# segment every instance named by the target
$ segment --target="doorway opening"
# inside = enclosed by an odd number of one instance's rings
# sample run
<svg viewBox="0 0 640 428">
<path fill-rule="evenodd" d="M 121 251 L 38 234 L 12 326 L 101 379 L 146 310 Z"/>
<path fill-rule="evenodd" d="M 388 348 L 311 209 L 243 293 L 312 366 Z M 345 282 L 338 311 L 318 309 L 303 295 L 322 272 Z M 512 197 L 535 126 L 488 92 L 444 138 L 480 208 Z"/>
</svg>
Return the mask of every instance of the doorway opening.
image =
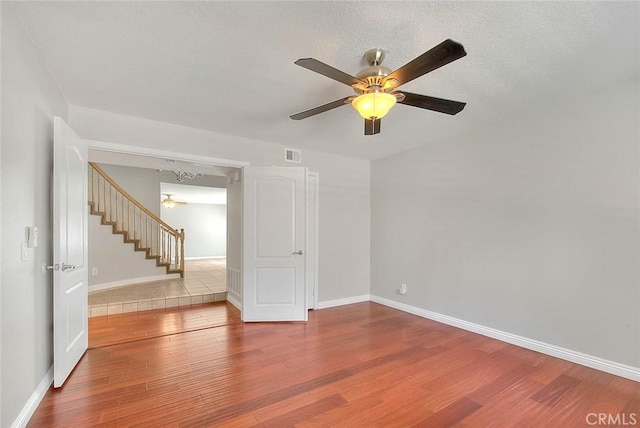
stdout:
<svg viewBox="0 0 640 428">
<path fill-rule="evenodd" d="M 226 300 L 227 200 L 227 177 L 181 171 L 171 171 L 103 163 L 90 162 L 88 251 L 89 273 L 89 317 L 100 316 Z"/>
<path fill-rule="evenodd" d="M 176 229 L 184 229 L 183 272 L 167 275 L 164 268 L 156 266 L 155 260 L 139 249 L 136 243 L 127 243 L 120 234 L 112 234 L 112 228 L 95 216 L 89 215 L 89 342 L 92 347 L 190 330 L 227 324 L 239 318 L 239 310 L 227 307 L 227 251 L 229 246 L 239 245 L 239 236 L 227 233 L 227 223 L 239 224 L 240 218 L 228 221 L 227 212 L 226 189 L 229 177 L 237 174 L 238 168 L 141 154 L 89 148 L 89 161 L 99 165 L 131 196 L 144 202 L 144 206 L 160 220 Z M 137 270 L 122 258 L 137 258 L 136 262 L 143 267 Z M 164 325 L 161 331 L 147 327 L 151 319 L 156 319 L 153 325 Z M 168 193 L 176 203 L 164 205 Z M 187 314 L 184 309 L 195 308 L 194 314 Z M 230 215 L 238 215 L 239 209 L 232 209 Z M 164 321 L 157 323 L 157 317 L 163 317 Z"/>
</svg>

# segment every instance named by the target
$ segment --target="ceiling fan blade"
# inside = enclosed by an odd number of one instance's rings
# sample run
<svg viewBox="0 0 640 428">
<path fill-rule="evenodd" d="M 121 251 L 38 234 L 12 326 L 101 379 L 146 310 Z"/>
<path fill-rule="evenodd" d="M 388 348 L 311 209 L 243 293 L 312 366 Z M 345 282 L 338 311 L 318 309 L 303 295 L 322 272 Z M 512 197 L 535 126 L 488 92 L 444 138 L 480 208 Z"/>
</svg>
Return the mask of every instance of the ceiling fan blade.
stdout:
<svg viewBox="0 0 640 428">
<path fill-rule="evenodd" d="M 380 126 L 381 120 L 379 119 L 375 119 L 373 120 L 369 119 L 365 119 L 364 126 L 364 135 L 372 135 L 380 133 Z"/>
<path fill-rule="evenodd" d="M 467 103 L 416 94 L 402 91 L 405 96 L 403 100 L 398 100 L 398 103 L 443 113 L 451 115 L 454 115 L 462 111 L 466 104 Z"/>
<path fill-rule="evenodd" d="M 345 98 L 337 100 L 321 106 L 302 112 L 295 114 L 289 117 L 294 120 L 299 120 L 339 107 L 348 103 L 348 100 L 352 97 L 345 97 Z"/>
<path fill-rule="evenodd" d="M 295 61 L 295 64 L 330 78 L 346 85 L 350 86 L 354 84 L 361 83 L 359 79 L 319 61 L 313 58 L 302 58 Z"/>
<path fill-rule="evenodd" d="M 441 43 L 388 75 L 385 80 L 395 79 L 399 82 L 397 86 L 407 83 L 412 80 L 467 55 L 462 45 L 450 39 L 447 39 Z"/>
</svg>

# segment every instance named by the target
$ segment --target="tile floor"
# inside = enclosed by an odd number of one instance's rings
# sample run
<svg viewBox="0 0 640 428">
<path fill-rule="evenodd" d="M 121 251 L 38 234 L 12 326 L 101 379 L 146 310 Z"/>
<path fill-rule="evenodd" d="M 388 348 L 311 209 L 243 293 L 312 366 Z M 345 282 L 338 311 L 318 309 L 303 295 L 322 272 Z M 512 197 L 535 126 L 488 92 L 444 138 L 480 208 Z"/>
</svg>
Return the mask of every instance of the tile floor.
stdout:
<svg viewBox="0 0 640 428">
<path fill-rule="evenodd" d="M 226 282 L 226 258 L 194 260 L 185 261 L 185 277 L 180 279 L 171 279 L 137 284 L 109 289 L 89 292 L 89 316 L 93 317 L 155 309 L 161 309 L 182 306 L 188 306 L 226 300 L 227 289 Z"/>
</svg>

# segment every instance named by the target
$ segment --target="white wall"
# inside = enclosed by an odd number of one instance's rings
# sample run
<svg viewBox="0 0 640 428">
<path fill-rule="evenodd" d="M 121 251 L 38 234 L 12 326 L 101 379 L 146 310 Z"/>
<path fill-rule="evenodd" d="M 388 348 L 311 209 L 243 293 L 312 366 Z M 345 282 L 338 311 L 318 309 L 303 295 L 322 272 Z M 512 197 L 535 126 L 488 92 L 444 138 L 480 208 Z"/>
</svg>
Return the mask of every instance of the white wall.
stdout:
<svg viewBox="0 0 640 428">
<path fill-rule="evenodd" d="M 101 225 L 99 216 L 90 215 L 88 227 L 89 249 L 89 291 L 119 286 L 139 282 L 144 282 L 156 279 L 169 279 L 178 275 L 167 276 L 165 267 L 157 267 L 155 260 L 146 260 L 144 252 L 134 250 L 134 243 L 123 243 L 123 235 L 113 234 L 111 226 Z M 97 268 L 97 275 L 93 275 L 93 268 Z"/>
<path fill-rule="evenodd" d="M 637 80 L 567 104 L 548 105 L 543 109 L 531 111 L 530 116 L 460 138 L 441 141 L 372 162 L 372 294 L 435 312 L 631 366 L 640 367 L 640 269 L 639 196 L 638 189 L 639 153 L 640 86 Z M 401 283 L 408 283 L 408 293 L 402 297 L 395 292 Z"/>
<path fill-rule="evenodd" d="M 370 273 L 370 195 L 369 191 L 370 173 L 369 162 L 340 156 L 304 150 L 302 154 L 304 166 L 320 173 L 319 252 L 319 300 L 324 301 L 369 294 Z M 292 166 L 284 160 L 283 146 L 160 122 L 109 113 L 77 106 L 70 106 L 70 117 L 71 125 L 81 137 L 96 140 L 205 156 L 247 161 L 254 165 Z"/>
<path fill-rule="evenodd" d="M 88 229 L 89 261 L 89 291 L 111 284 L 114 286 L 137 279 L 142 281 L 146 278 L 166 275 L 166 269 L 156 266 L 154 260 L 146 260 L 143 252 L 135 252 L 132 244 L 124 244 L 122 235 L 113 235 L 111 226 L 100 225 L 100 216 L 90 215 Z M 160 214 L 160 177 L 154 170 L 105 164 L 98 164 L 114 181 L 156 215 Z M 98 275 L 92 275 L 93 267 L 98 269 Z"/>
<path fill-rule="evenodd" d="M 7 427 L 14 422 L 42 380 L 46 378 L 52 365 L 52 274 L 41 271 L 42 264 L 52 264 L 52 235 L 50 194 L 52 162 L 53 115 L 68 117 L 67 104 L 21 24 L 11 4 L 1 1 L 1 75 L 2 81 L 1 180 L 2 210 L 1 214 L 2 258 L 1 274 L 2 296 L 0 315 L 2 328 L 0 366 L 2 374 L 0 412 L 0 426 Z M 25 241 L 26 226 L 37 226 L 39 230 L 38 248 L 29 249 L 26 262 L 20 262 L 20 244 Z"/>
<path fill-rule="evenodd" d="M 161 219 L 170 225 L 174 225 L 185 230 L 185 258 L 225 257 L 226 253 L 226 226 L 227 222 L 226 213 L 226 205 L 218 204 L 208 204 L 190 203 L 186 205 L 177 205 L 172 208 L 161 207 Z"/>
<path fill-rule="evenodd" d="M 128 193 L 137 200 L 154 214 L 160 217 L 160 210 L 161 200 L 160 196 L 161 184 L 161 177 L 153 169 L 130 167 L 126 166 L 103 164 L 99 164 L 100 168 Z"/>
</svg>

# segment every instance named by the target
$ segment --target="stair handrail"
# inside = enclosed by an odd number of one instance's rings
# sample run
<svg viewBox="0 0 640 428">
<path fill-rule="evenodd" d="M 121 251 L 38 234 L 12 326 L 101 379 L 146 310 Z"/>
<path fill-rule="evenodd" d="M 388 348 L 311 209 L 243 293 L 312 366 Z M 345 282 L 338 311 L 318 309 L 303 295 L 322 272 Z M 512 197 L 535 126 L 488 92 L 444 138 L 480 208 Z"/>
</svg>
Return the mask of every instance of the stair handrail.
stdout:
<svg viewBox="0 0 640 428">
<path fill-rule="evenodd" d="M 148 209 L 141 203 L 135 198 L 127 192 L 119 185 L 103 170 L 94 162 L 88 162 L 98 173 L 100 175 L 116 189 L 136 206 L 142 211 L 146 213 L 148 216 L 156 221 L 169 231 L 172 234 L 177 237 L 180 237 L 184 239 L 184 232 L 178 232 L 177 229 L 173 229 L 172 227 L 162 220 L 155 214 Z"/>
</svg>

